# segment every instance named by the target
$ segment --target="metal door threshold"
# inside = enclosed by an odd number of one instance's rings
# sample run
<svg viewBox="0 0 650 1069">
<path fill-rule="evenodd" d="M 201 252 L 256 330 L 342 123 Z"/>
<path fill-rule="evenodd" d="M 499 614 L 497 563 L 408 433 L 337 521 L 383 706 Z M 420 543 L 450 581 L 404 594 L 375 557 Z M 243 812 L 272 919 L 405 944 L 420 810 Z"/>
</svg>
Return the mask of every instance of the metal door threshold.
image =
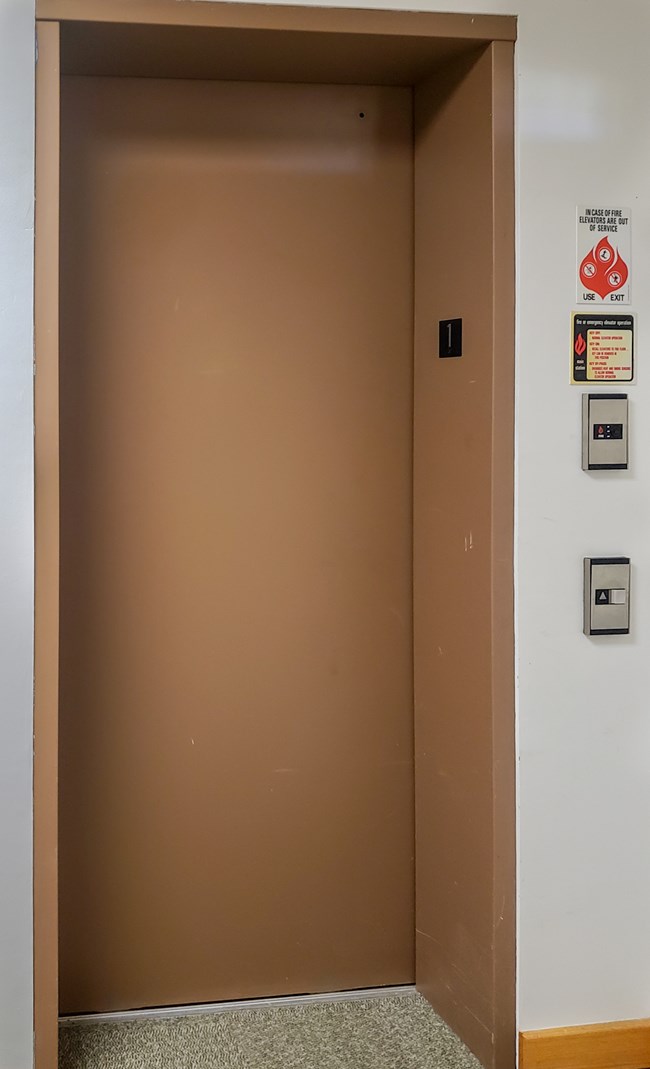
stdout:
<svg viewBox="0 0 650 1069">
<path fill-rule="evenodd" d="M 63 1016 L 58 1019 L 61 1026 L 85 1024 L 92 1025 L 102 1023 L 116 1023 L 140 1020 L 163 1019 L 255 1009 L 279 1008 L 285 1006 L 295 1006 L 412 995 L 416 993 L 415 985 L 402 985 L 365 989 L 357 989 L 349 991 L 240 1000 L 201 1004 L 149 1008 L 133 1010 Z"/>
</svg>

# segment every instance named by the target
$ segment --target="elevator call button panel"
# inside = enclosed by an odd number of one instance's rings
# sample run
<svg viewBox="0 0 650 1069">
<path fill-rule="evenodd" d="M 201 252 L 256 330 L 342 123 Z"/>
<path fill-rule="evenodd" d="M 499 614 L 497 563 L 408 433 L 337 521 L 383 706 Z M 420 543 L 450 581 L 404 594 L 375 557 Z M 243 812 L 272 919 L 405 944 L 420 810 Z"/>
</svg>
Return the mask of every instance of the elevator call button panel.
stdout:
<svg viewBox="0 0 650 1069">
<path fill-rule="evenodd" d="M 584 394 L 582 400 L 583 409 L 582 428 L 582 467 L 584 471 L 597 470 L 619 470 L 628 468 L 628 394 L 599 393 L 597 394 Z"/>
<path fill-rule="evenodd" d="M 630 559 L 626 557 L 604 557 L 600 558 L 584 558 L 584 633 L 589 636 L 596 635 L 619 635 L 628 634 L 630 630 Z"/>
</svg>

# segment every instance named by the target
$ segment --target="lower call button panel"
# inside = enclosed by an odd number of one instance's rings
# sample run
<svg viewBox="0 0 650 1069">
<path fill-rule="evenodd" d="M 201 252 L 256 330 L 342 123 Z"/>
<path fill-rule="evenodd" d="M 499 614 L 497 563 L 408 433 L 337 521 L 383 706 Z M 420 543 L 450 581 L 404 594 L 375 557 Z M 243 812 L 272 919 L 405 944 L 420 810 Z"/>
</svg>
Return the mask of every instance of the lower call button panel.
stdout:
<svg viewBox="0 0 650 1069">
<path fill-rule="evenodd" d="M 584 633 L 589 636 L 594 635 L 611 635 L 628 634 L 630 629 L 630 559 L 626 557 L 584 558 Z"/>
</svg>

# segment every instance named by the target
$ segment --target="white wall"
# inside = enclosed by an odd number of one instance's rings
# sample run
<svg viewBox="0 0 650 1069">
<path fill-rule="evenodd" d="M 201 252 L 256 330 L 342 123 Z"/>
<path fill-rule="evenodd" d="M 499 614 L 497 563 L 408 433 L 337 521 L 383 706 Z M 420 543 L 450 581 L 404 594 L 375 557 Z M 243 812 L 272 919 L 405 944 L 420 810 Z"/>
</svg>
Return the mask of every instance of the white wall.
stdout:
<svg viewBox="0 0 650 1069">
<path fill-rule="evenodd" d="M 518 613 L 520 784 L 520 1027 L 531 1028 L 650 1015 L 650 613 L 650 425 L 641 421 L 650 408 L 650 355 L 647 351 L 650 281 L 650 3 L 639 0 L 448 0 L 401 4 L 372 0 L 372 6 L 519 14 L 518 77 L 519 264 L 518 299 Z M 29 834 L 31 665 L 31 337 L 32 31 L 29 0 L 0 0 L 0 556 L 2 577 L 0 671 L 0 1065 L 22 1069 L 30 1064 Z M 632 386 L 632 470 L 626 474 L 585 475 L 579 468 L 579 388 L 569 386 L 569 315 L 574 303 L 575 205 L 586 200 L 632 207 L 634 252 L 633 309 L 638 315 L 638 384 Z M 581 557 L 590 554 L 628 553 L 634 561 L 633 635 L 628 639 L 588 640 L 581 635 Z"/>
<path fill-rule="evenodd" d="M 33 564 L 32 417 L 33 75 L 34 47 L 33 7 L 23 0 L 0 0 L 0 1066 L 4 1069 L 24 1069 L 31 1064 L 32 1037 L 31 988 L 32 937 L 31 932 L 31 756 Z"/>
<path fill-rule="evenodd" d="M 643 0 L 621 0 L 617 3 L 546 0 L 524 5 L 521 21 L 519 120 L 520 141 L 519 380 L 518 446 L 519 450 L 520 971 L 521 1027 L 531 1027 L 650 1016 L 650 601 L 650 424 L 642 422 L 650 410 L 650 133 L 649 82 L 650 6 Z M 568 316 L 573 294 L 575 204 L 617 202 L 632 209 L 634 275 L 631 307 L 638 315 L 638 384 L 628 389 L 632 400 L 632 466 L 629 474 L 586 475 L 579 470 L 579 388 L 568 386 Z M 586 640 L 580 633 L 580 559 L 583 554 L 630 554 L 634 565 L 633 632 L 629 638 Z"/>
</svg>

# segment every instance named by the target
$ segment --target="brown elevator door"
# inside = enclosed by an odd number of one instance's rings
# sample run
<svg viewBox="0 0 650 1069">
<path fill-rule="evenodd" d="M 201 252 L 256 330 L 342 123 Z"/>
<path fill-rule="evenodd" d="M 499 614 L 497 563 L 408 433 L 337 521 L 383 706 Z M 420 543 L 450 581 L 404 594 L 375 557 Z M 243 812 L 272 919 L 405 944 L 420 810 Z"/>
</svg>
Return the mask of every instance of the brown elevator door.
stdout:
<svg viewBox="0 0 650 1069">
<path fill-rule="evenodd" d="M 62 102 L 62 148 L 60 860 L 61 1008 L 69 1013 L 356 988 L 413 981 L 412 526 L 412 138 L 410 90 L 396 88 L 65 78 Z"/>
</svg>

